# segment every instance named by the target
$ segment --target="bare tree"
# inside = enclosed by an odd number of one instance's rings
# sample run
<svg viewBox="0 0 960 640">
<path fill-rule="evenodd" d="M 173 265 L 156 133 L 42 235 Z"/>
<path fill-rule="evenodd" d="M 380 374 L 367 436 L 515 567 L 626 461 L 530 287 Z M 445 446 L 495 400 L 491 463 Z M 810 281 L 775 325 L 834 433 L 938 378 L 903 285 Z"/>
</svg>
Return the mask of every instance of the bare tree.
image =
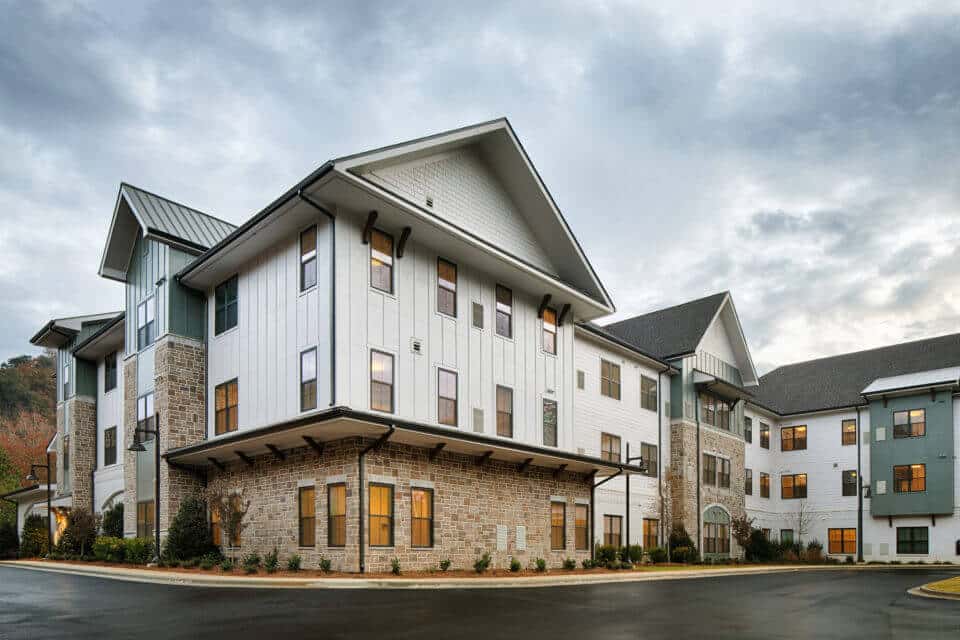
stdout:
<svg viewBox="0 0 960 640">
<path fill-rule="evenodd" d="M 797 542 L 802 544 L 803 536 L 810 531 L 809 530 L 811 524 L 812 516 L 807 506 L 806 500 L 800 500 L 797 511 L 794 515 L 795 527 Z"/>
</svg>

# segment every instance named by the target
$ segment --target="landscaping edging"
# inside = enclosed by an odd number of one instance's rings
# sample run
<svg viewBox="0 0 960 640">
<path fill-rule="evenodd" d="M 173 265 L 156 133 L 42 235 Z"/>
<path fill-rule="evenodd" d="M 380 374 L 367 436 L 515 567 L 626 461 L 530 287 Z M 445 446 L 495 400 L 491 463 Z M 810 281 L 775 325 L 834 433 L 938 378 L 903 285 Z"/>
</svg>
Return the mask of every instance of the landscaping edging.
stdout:
<svg viewBox="0 0 960 640">
<path fill-rule="evenodd" d="M 820 565 L 814 566 L 792 565 L 633 572 L 594 574 L 557 573 L 540 576 L 505 578 L 496 577 L 456 578 L 419 577 L 415 578 L 286 578 L 251 576 L 232 576 L 83 565 L 45 561 L 0 561 L 1 566 L 135 582 L 194 587 L 331 589 L 449 589 L 528 588 L 668 580 L 678 580 L 739 575 L 764 574 L 803 571 L 855 571 L 917 567 L 898 565 L 881 566 L 873 565 Z M 946 568 L 952 565 L 926 565 L 926 568 Z"/>
</svg>

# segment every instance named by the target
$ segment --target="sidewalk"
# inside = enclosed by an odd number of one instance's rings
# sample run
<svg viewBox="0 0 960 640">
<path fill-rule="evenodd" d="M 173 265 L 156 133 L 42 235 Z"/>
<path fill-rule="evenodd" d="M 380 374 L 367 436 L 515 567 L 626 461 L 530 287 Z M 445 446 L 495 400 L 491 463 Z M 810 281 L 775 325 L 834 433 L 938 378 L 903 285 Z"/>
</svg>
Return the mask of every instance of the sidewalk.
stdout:
<svg viewBox="0 0 960 640">
<path fill-rule="evenodd" d="M 806 571 L 839 571 L 887 569 L 896 567 L 869 565 L 850 566 L 814 565 L 741 566 L 716 568 L 697 568 L 663 571 L 628 571 L 598 574 L 581 574 L 557 570 L 542 576 L 502 578 L 497 577 L 457 578 L 430 577 L 404 578 L 342 578 L 300 578 L 205 574 L 115 567 L 89 566 L 48 561 L 2 561 L 0 566 L 79 575 L 125 581 L 195 587 L 334 589 L 480 589 L 527 588 L 691 579 L 743 575 Z"/>
</svg>

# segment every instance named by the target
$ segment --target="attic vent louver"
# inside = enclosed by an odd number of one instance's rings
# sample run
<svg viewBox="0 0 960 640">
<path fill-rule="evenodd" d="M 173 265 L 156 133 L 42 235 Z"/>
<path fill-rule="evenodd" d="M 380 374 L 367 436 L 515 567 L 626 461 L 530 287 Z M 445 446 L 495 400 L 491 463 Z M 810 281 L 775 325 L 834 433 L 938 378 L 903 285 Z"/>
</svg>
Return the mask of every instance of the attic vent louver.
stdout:
<svg viewBox="0 0 960 640">
<path fill-rule="evenodd" d="M 427 196 L 426 199 L 426 206 L 432 208 L 434 204 L 434 201 L 432 196 Z"/>
<path fill-rule="evenodd" d="M 411 341 L 411 352 L 417 355 L 422 355 L 422 340 L 414 338 Z"/>
</svg>

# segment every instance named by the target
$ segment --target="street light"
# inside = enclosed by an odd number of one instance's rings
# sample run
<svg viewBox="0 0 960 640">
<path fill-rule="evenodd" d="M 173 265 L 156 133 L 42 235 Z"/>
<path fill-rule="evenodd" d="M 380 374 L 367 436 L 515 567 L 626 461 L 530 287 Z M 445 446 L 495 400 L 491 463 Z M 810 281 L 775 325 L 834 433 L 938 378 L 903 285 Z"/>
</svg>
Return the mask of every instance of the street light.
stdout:
<svg viewBox="0 0 960 640">
<path fill-rule="evenodd" d="M 627 472 L 626 479 L 626 547 L 630 547 L 630 474 Z M 628 465 L 634 461 L 639 461 L 640 472 L 645 474 L 648 472 L 647 463 L 644 461 L 642 456 L 631 457 L 629 442 L 626 442 L 626 456 L 625 461 Z"/>
<path fill-rule="evenodd" d="M 47 506 L 48 524 L 47 528 L 48 538 L 48 554 L 53 550 L 52 518 L 52 494 L 50 480 L 51 464 L 49 451 L 46 455 L 46 464 L 44 465 L 33 463 L 31 465 L 30 471 L 26 477 L 26 481 L 31 482 L 38 482 L 39 478 L 36 473 L 36 469 L 46 469 L 47 487 Z"/>
<path fill-rule="evenodd" d="M 154 416 L 154 425 L 156 425 L 154 429 L 137 427 L 134 430 L 134 436 L 132 444 L 128 448 L 128 450 L 136 453 L 145 452 L 146 449 L 136 434 L 154 435 L 155 469 L 154 516 L 155 524 L 155 551 L 153 561 L 155 564 L 159 564 L 160 536 L 159 509 L 160 497 L 160 457 L 159 434 L 159 411 Z"/>
</svg>

